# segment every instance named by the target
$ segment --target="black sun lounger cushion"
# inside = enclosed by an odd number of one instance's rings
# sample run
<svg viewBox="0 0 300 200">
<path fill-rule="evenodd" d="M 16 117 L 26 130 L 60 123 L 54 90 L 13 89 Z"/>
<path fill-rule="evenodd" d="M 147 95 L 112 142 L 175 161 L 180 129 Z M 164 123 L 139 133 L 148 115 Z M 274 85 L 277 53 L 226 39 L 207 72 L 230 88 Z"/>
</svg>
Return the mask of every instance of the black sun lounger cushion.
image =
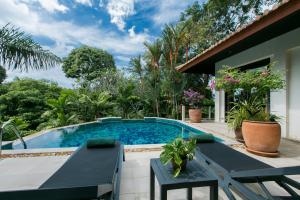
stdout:
<svg viewBox="0 0 300 200">
<path fill-rule="evenodd" d="M 196 139 L 197 143 L 208 143 L 215 142 L 215 139 L 213 135 L 211 134 L 199 134 L 191 136 L 192 139 Z"/>
<path fill-rule="evenodd" d="M 56 172 L 45 182 L 40 186 L 41 189 L 52 188 L 64 188 L 79 187 L 103 185 L 108 185 L 113 183 L 114 176 L 118 167 L 119 158 L 121 145 L 118 142 L 114 147 L 106 148 L 96 148 L 90 149 L 86 147 L 86 145 L 83 146 L 72 155 L 60 169 Z"/>
<path fill-rule="evenodd" d="M 223 144 L 218 142 L 213 142 L 215 143 L 202 143 L 197 145 L 197 148 L 206 156 L 227 170 L 228 172 L 235 171 L 250 170 L 257 169 L 272 168 L 272 166 L 266 164 L 249 156 L 246 155 Z"/>
<path fill-rule="evenodd" d="M 87 148 L 101 148 L 110 147 L 114 147 L 116 143 L 116 140 L 112 138 L 95 138 L 87 140 L 87 145 L 86 143 Z"/>
</svg>

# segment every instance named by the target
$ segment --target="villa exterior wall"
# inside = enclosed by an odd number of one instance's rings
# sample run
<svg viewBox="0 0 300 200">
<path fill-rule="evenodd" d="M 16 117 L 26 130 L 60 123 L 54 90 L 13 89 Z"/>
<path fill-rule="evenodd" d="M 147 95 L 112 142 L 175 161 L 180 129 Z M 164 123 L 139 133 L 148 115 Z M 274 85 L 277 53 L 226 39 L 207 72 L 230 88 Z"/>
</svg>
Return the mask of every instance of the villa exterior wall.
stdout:
<svg viewBox="0 0 300 200">
<path fill-rule="evenodd" d="M 271 92 L 270 107 L 271 112 L 281 117 L 282 118 L 280 122 L 282 127 L 282 137 L 296 140 L 300 140 L 300 123 L 295 120 L 300 120 L 300 110 L 299 106 L 300 90 L 300 53 L 299 49 L 300 45 L 300 28 L 299 28 L 292 31 L 244 51 L 215 63 L 216 72 L 225 65 L 232 66 L 239 66 L 254 62 L 265 58 L 269 58 L 275 63 L 274 70 L 281 70 L 285 79 L 287 84 L 285 89 L 275 92 Z M 215 121 L 220 122 L 225 122 L 225 96 L 223 91 L 217 91 L 215 98 Z"/>
</svg>

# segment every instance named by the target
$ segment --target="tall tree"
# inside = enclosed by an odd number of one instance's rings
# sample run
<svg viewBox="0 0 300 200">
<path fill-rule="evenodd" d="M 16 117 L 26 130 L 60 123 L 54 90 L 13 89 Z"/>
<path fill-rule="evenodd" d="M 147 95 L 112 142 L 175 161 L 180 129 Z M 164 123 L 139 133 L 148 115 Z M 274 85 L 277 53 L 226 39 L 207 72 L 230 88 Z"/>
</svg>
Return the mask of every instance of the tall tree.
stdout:
<svg viewBox="0 0 300 200">
<path fill-rule="evenodd" d="M 105 51 L 101 49 L 96 48 L 87 46 L 83 46 L 72 50 L 70 54 L 64 59 L 62 68 L 65 73 L 67 77 L 74 78 L 78 78 L 89 81 L 101 76 L 101 74 L 104 70 L 111 69 L 115 69 L 115 63 L 112 55 Z"/>
<path fill-rule="evenodd" d="M 153 77 L 148 80 L 151 80 L 150 86 L 151 86 L 153 90 L 153 94 L 156 112 L 157 117 L 158 116 L 160 115 L 159 108 L 160 87 L 160 63 L 162 52 L 162 44 L 161 40 L 157 40 L 152 43 L 149 43 L 145 42 L 144 44 L 147 49 L 145 56 L 150 62 L 148 64 L 150 71 L 150 76 L 152 76 Z"/>
<path fill-rule="evenodd" d="M 250 0 L 246 1 L 236 0 L 208 0 L 207 2 L 200 5 L 197 1 L 183 12 L 181 17 L 181 21 L 193 20 L 194 26 L 201 25 L 203 34 L 199 34 L 206 36 L 202 38 L 200 46 L 198 53 L 202 51 L 230 34 L 235 31 L 239 28 L 253 20 L 256 16 L 262 14 L 264 8 L 269 7 L 282 0 Z"/>
<path fill-rule="evenodd" d="M 130 63 L 129 61 L 129 66 L 128 71 L 133 74 L 137 76 L 142 86 L 143 84 L 143 71 L 142 60 L 141 55 L 139 55 L 136 57 L 131 58 Z"/>
<path fill-rule="evenodd" d="M 47 69 L 56 65 L 60 63 L 60 58 L 55 55 L 47 50 L 45 50 L 28 35 L 13 26 L 8 24 L 0 29 L 0 64 L 1 64 L 9 69 L 18 69 L 27 71 L 29 69 Z"/>
</svg>

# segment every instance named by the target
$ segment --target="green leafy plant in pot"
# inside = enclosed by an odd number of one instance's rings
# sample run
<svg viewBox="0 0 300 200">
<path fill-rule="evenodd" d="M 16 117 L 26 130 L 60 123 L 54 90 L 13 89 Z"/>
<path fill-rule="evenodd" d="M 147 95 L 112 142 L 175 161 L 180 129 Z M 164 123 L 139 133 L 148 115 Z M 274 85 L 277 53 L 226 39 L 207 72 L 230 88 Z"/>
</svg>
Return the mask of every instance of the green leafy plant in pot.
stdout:
<svg viewBox="0 0 300 200">
<path fill-rule="evenodd" d="M 242 127 L 242 134 L 245 141 L 246 149 L 253 153 L 266 156 L 277 156 L 281 135 L 281 129 L 280 124 L 275 120 L 279 119 L 268 110 L 268 94 L 277 90 L 283 89 L 285 85 L 285 82 L 282 78 L 282 72 L 277 72 L 272 69 L 272 63 L 271 65 L 262 69 L 243 71 L 237 68 L 227 67 L 218 72 L 218 77 L 216 80 L 216 86 L 217 90 L 221 89 L 230 94 L 235 94 L 234 98 L 236 103 L 232 110 L 228 114 L 227 121 L 232 128 L 237 129 Z"/>
<path fill-rule="evenodd" d="M 246 111 L 241 104 L 241 102 L 235 102 L 234 104 L 233 102 L 233 106 L 231 109 L 227 114 L 227 118 L 226 116 L 228 126 L 233 129 L 235 133 L 235 137 L 237 141 L 244 143 L 244 141 L 242 133 L 242 122 L 248 118 L 248 115 Z"/>
<path fill-rule="evenodd" d="M 160 158 L 161 162 L 165 165 L 171 162 L 173 167 L 174 173 L 174 177 L 177 177 L 180 173 L 180 172 L 185 170 L 186 169 L 187 161 L 189 160 L 193 160 L 195 154 L 196 140 L 194 139 L 187 141 L 181 138 L 177 138 L 173 141 L 163 146 L 163 150 L 161 154 L 160 153 Z"/>
</svg>

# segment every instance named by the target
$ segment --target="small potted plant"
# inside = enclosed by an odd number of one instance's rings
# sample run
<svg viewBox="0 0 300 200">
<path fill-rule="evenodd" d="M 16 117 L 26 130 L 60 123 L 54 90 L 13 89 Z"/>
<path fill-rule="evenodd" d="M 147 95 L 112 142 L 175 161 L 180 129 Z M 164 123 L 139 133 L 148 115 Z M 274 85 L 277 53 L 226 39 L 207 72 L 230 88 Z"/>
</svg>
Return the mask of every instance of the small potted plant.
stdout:
<svg viewBox="0 0 300 200">
<path fill-rule="evenodd" d="M 174 177 L 177 177 L 180 173 L 180 172 L 185 170 L 186 169 L 187 161 L 189 160 L 193 160 L 195 152 L 196 142 L 195 138 L 188 141 L 186 141 L 181 138 L 177 138 L 173 141 L 163 146 L 163 150 L 161 154 L 160 153 L 160 158 L 161 162 L 165 165 L 171 162 L 173 167 L 174 173 Z"/>
<path fill-rule="evenodd" d="M 189 105 L 189 114 L 190 122 L 194 123 L 198 123 L 201 122 L 202 118 L 201 103 L 204 98 L 204 95 L 202 95 L 198 92 L 195 91 L 191 89 L 184 91 L 184 98 L 185 102 Z"/>
<path fill-rule="evenodd" d="M 232 108 L 227 114 L 227 118 L 226 116 L 228 126 L 234 130 L 235 135 L 235 139 L 240 142 L 244 143 L 244 139 L 242 133 L 242 125 L 243 121 L 247 119 L 247 114 L 243 108 L 240 104 L 240 102 L 236 102 L 238 103 L 233 103 L 234 106 Z"/>
</svg>

